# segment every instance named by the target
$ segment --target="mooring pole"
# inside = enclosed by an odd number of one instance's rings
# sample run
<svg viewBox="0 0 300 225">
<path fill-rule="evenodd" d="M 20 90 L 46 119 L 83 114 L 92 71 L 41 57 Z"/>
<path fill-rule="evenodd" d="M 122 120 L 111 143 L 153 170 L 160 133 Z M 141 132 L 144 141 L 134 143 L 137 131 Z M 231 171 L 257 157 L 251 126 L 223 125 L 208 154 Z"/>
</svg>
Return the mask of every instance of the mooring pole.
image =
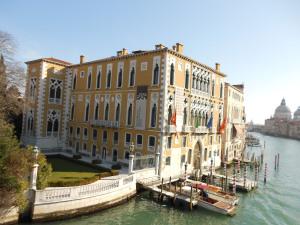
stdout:
<svg viewBox="0 0 300 225">
<path fill-rule="evenodd" d="M 279 169 L 279 154 L 278 152 L 277 161 L 277 169 Z"/>
<path fill-rule="evenodd" d="M 170 175 L 169 182 L 169 191 L 171 191 L 171 177 Z"/>
<path fill-rule="evenodd" d="M 240 178 L 240 166 L 241 168 L 240 160 L 238 160 L 237 169 L 237 177 L 236 175 L 238 181 Z"/>
<path fill-rule="evenodd" d="M 266 179 L 267 173 L 267 163 L 265 163 L 265 167 L 264 176 L 264 184 L 266 184 L 267 178 Z"/>
<path fill-rule="evenodd" d="M 190 210 L 192 210 L 192 202 L 193 198 L 192 200 L 193 196 L 193 188 L 191 185 L 190 196 Z"/>
<path fill-rule="evenodd" d="M 228 180 L 227 173 L 227 166 L 225 162 L 224 166 L 224 170 L 225 182 L 224 189 L 226 193 L 227 190 L 227 178 Z"/>
<path fill-rule="evenodd" d="M 173 203 L 175 206 L 176 196 L 176 189 L 177 185 L 175 181 L 175 187 L 174 194 Z"/>
<path fill-rule="evenodd" d="M 162 178 L 161 186 L 161 190 L 160 195 L 159 197 L 161 201 L 162 199 L 163 194 L 162 196 L 163 186 L 164 178 Z"/>
<path fill-rule="evenodd" d="M 247 166 L 248 165 L 244 164 L 244 188 L 246 188 L 246 183 L 247 179 L 246 181 L 247 175 Z"/>
<path fill-rule="evenodd" d="M 211 165 L 210 169 L 211 175 L 211 179 L 210 183 L 213 184 L 213 161 L 211 158 Z"/>
<path fill-rule="evenodd" d="M 233 186 L 232 190 L 234 195 L 236 194 L 236 167 L 234 163 L 233 177 L 233 185 L 231 186 Z"/>
<path fill-rule="evenodd" d="M 275 156 L 275 162 L 274 167 L 276 171 L 277 161 L 277 153 Z"/>
</svg>

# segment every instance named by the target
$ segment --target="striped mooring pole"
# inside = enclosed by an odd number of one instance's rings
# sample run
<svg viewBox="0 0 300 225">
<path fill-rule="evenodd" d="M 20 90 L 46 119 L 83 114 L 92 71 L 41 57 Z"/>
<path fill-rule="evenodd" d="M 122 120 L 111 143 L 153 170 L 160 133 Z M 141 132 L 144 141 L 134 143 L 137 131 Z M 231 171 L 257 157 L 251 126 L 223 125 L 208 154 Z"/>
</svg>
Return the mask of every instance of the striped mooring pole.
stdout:
<svg viewBox="0 0 300 225">
<path fill-rule="evenodd" d="M 234 163 L 233 176 L 233 181 L 232 190 L 233 194 L 236 194 L 236 167 Z"/>
<path fill-rule="evenodd" d="M 246 187 L 246 183 L 247 173 L 247 167 L 245 163 L 244 166 L 244 187 Z"/>
<path fill-rule="evenodd" d="M 265 167 L 264 176 L 264 184 L 266 184 L 267 168 L 267 163 L 265 163 Z"/>
<path fill-rule="evenodd" d="M 224 164 L 224 172 L 225 180 L 223 189 L 226 193 L 227 187 L 227 166 L 225 162 Z"/>
<path fill-rule="evenodd" d="M 240 177 L 240 160 L 238 160 L 237 169 L 237 179 L 241 178 Z"/>
</svg>

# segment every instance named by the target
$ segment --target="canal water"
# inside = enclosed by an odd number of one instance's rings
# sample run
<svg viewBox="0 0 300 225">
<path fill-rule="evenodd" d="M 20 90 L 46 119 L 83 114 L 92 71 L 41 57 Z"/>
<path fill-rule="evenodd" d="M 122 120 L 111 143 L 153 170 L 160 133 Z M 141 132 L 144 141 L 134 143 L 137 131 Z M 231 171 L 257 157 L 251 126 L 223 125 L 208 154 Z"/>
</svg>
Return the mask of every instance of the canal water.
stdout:
<svg viewBox="0 0 300 225">
<path fill-rule="evenodd" d="M 147 193 L 143 193 L 134 198 L 128 203 L 90 215 L 83 216 L 72 219 L 41 224 L 46 225 L 88 225 L 92 224 L 115 225 L 125 225 L 129 224 L 136 225 L 191 225 L 195 224 L 216 225 L 243 225 L 261 225 L 265 224 L 276 225 L 300 225 L 300 141 L 261 135 L 263 134 L 253 133 L 256 137 L 260 138 L 261 143 L 266 142 L 264 157 L 264 163 L 267 162 L 267 182 L 264 186 L 263 179 L 263 170 L 260 171 L 259 178 L 259 188 L 249 193 L 239 194 L 240 198 L 237 214 L 233 217 L 229 217 L 221 215 L 199 208 L 190 211 L 186 209 L 174 208 L 168 205 L 164 205 L 151 201 L 148 197 Z M 275 171 L 274 166 L 275 154 L 280 153 L 279 170 Z M 252 151 L 259 151 L 260 150 L 248 149 Z"/>
</svg>

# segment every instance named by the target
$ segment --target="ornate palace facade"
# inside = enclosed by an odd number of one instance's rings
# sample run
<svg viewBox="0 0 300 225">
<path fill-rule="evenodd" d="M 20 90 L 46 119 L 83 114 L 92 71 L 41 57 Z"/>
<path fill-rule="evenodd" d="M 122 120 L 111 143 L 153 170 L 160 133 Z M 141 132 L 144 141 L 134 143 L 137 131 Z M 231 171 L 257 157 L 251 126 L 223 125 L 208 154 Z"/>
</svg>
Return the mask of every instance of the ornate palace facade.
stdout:
<svg viewBox="0 0 300 225">
<path fill-rule="evenodd" d="M 84 56 L 80 56 L 80 63 L 73 64 L 52 58 L 44 58 L 28 62 L 27 75 L 26 102 L 24 112 L 22 141 L 26 144 L 34 144 L 44 149 L 53 150 L 60 149 L 71 152 L 83 154 L 92 157 L 99 157 L 104 160 L 111 161 L 128 162 L 130 144 L 134 143 L 136 156 L 145 155 L 152 155 L 159 151 L 161 156 L 160 170 L 170 174 L 175 174 L 183 170 L 186 162 L 189 170 L 207 167 L 213 162 L 218 167 L 221 163 L 221 136 L 219 129 L 223 120 L 225 76 L 220 70 L 219 64 L 212 68 L 183 55 L 183 45 L 178 43 L 170 49 L 160 44 L 155 46 L 155 50 L 145 51 L 134 51 L 129 54 L 125 48 L 117 52 L 116 56 L 93 61 L 85 62 Z"/>
</svg>

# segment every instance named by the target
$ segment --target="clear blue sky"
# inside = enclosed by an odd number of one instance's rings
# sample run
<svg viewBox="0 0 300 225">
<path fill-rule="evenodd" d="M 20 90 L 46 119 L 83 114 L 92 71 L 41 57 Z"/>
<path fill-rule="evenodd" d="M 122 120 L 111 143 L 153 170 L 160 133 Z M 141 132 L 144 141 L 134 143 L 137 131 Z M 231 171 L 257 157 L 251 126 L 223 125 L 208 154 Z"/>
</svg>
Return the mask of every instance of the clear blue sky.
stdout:
<svg viewBox="0 0 300 225">
<path fill-rule="evenodd" d="M 232 83 L 245 83 L 245 93 L 247 120 L 263 123 L 264 119 L 270 116 L 283 97 L 285 97 L 288 105 L 294 112 L 300 103 L 300 1 L 282 0 L 269 0 L 233 1 L 229 0 L 191 1 L 142 0 L 114 1 L 65 1 L 61 0 L 41 1 L 1 0 L 0 5 L 0 30 L 11 33 L 18 42 L 19 48 L 17 58 L 22 61 L 51 56 L 75 63 L 79 61 L 79 55 L 84 54 L 90 60 L 115 55 L 116 51 L 124 47 L 130 51 L 140 49 L 153 49 L 155 44 L 162 43 L 170 47 L 177 42 L 182 42 L 185 46 L 185 54 L 197 60 L 210 66 L 214 66 L 215 61 L 221 63 L 221 70 L 228 75 L 227 80 Z"/>
</svg>

